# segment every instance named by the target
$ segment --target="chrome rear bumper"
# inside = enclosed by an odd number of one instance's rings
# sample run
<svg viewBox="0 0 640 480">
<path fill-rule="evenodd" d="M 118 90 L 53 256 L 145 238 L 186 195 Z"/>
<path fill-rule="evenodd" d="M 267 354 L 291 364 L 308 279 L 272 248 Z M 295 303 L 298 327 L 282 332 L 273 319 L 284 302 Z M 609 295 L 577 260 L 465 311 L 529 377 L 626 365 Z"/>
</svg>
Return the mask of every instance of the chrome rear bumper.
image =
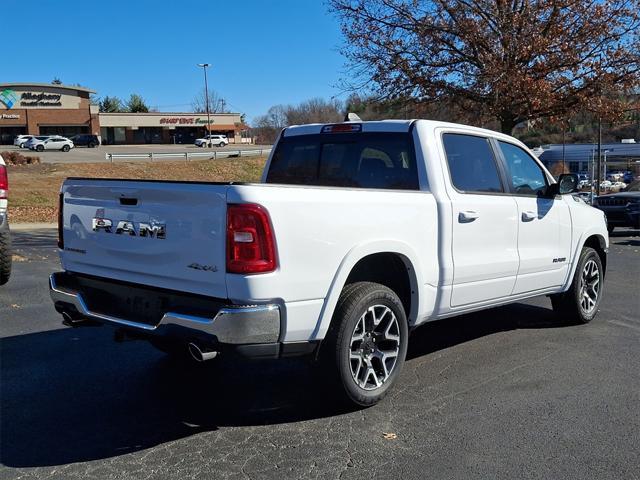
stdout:
<svg viewBox="0 0 640 480">
<path fill-rule="evenodd" d="M 267 343 L 274 343 L 280 341 L 281 329 L 281 318 L 279 306 L 274 304 L 251 306 L 231 306 L 220 308 L 216 314 L 210 318 L 189 315 L 181 313 L 166 312 L 156 325 L 137 322 L 132 319 L 120 318 L 92 311 L 88 307 L 81 293 L 57 285 L 55 272 L 49 278 L 50 295 L 54 303 L 63 309 L 70 304 L 81 317 L 98 322 L 137 330 L 151 334 L 168 335 L 177 328 L 182 331 L 191 332 L 200 336 L 207 335 L 214 337 L 220 343 L 235 345 Z"/>
</svg>

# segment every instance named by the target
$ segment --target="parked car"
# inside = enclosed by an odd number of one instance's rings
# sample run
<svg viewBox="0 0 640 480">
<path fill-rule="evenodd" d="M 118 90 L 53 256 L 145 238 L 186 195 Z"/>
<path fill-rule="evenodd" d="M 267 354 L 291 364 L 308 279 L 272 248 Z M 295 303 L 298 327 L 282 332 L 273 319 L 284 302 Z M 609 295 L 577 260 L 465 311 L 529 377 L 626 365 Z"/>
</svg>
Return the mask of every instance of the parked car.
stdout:
<svg viewBox="0 0 640 480">
<path fill-rule="evenodd" d="M 592 203 L 593 195 L 591 192 L 578 192 L 573 194 L 574 196 L 579 198 L 589 205 L 593 204 Z"/>
<path fill-rule="evenodd" d="M 635 176 L 633 172 L 629 171 L 624 172 L 624 173 L 622 181 L 625 183 L 629 184 L 633 182 L 635 180 Z"/>
<path fill-rule="evenodd" d="M 81 146 L 85 146 L 89 148 L 94 148 L 101 145 L 100 140 L 97 135 L 85 134 L 78 134 L 69 138 L 73 143 L 75 147 Z"/>
<path fill-rule="evenodd" d="M 14 140 L 13 145 L 19 147 L 23 149 L 28 140 L 29 140 L 34 137 L 31 135 L 17 135 Z"/>
<path fill-rule="evenodd" d="M 635 181 L 626 187 L 624 191 L 617 193 L 600 196 L 594 199 L 593 205 L 605 213 L 607 220 L 607 225 L 609 233 L 613 232 L 616 227 L 628 227 L 640 229 L 640 181 Z"/>
<path fill-rule="evenodd" d="M 31 149 L 32 145 L 41 141 L 43 141 L 49 138 L 51 136 L 47 135 L 39 135 L 37 136 L 33 136 L 29 139 L 23 144 L 23 148 L 26 148 Z"/>
<path fill-rule="evenodd" d="M 57 136 L 49 136 L 42 140 L 38 140 L 31 143 L 29 147 L 31 150 L 35 150 L 39 152 L 46 150 L 60 150 L 67 153 L 70 149 L 74 148 L 74 143 L 69 139 L 65 137 Z"/>
<path fill-rule="evenodd" d="M 97 323 L 119 328 L 118 336 L 144 338 L 171 355 L 189 354 L 199 362 L 234 353 L 260 358 L 278 358 L 309 354 L 334 381 L 334 391 L 362 406 L 376 404 L 397 381 L 407 350 L 409 330 L 427 322 L 548 294 L 561 322 L 587 323 L 595 317 L 602 297 L 608 239 L 604 214 L 572 196 L 578 181 L 576 174 L 561 175 L 558 183 L 522 142 L 501 133 L 452 123 L 418 121 L 352 121 L 336 124 L 291 126 L 280 133 L 263 173 L 262 184 L 150 181 L 69 178 L 63 182 L 60 195 L 59 252 L 64 271 L 50 276 L 50 297 L 67 325 L 82 327 Z"/>
<path fill-rule="evenodd" d="M 8 201 L 8 189 L 9 191 L 7 168 L 1 155 L 0 158 L 0 285 L 6 284 L 10 278 L 12 263 L 11 242 L 11 238 L 7 213 Z"/>
<path fill-rule="evenodd" d="M 195 140 L 195 146 L 201 147 L 210 146 L 208 147 L 215 146 L 223 147 L 229 143 L 228 139 L 226 135 L 213 134 L 211 135 L 207 135 L 203 138 L 199 138 Z"/>
</svg>

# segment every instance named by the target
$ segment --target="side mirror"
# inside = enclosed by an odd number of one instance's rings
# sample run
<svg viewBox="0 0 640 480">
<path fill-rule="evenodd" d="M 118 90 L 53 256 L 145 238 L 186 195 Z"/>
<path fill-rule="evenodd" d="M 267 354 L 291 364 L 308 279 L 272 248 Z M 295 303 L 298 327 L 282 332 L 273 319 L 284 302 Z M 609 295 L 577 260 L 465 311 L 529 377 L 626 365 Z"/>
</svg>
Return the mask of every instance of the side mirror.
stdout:
<svg viewBox="0 0 640 480">
<path fill-rule="evenodd" d="M 558 180 L 559 190 L 559 194 L 563 195 L 573 193 L 578 191 L 579 177 L 577 174 L 561 174 Z"/>
<path fill-rule="evenodd" d="M 579 178 L 577 174 L 562 174 L 559 178 L 557 183 L 551 184 L 547 188 L 545 196 L 552 197 L 559 194 L 560 195 L 569 194 L 578 191 Z"/>
</svg>

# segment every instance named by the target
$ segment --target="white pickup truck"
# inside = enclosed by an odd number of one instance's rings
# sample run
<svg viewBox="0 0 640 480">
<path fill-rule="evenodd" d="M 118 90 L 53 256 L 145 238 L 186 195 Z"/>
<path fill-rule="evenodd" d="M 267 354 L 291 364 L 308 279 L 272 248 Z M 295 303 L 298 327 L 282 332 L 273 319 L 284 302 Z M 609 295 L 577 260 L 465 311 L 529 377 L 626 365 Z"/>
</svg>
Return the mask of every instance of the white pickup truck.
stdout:
<svg viewBox="0 0 640 480">
<path fill-rule="evenodd" d="M 312 354 L 335 381 L 337 391 L 359 405 L 370 405 L 380 400 L 397 379 L 406 355 L 409 331 L 423 323 L 546 294 L 563 321 L 588 322 L 596 315 L 602 295 L 609 239 L 604 214 L 571 195 L 579 179 L 574 175 L 563 175 L 557 182 L 523 144 L 507 135 L 468 126 L 423 120 L 359 122 L 294 126 L 283 130 L 270 155 L 260 184 L 153 181 L 68 178 L 60 192 L 59 246 L 63 271 L 50 276 L 51 297 L 68 325 L 79 326 L 97 322 L 118 326 L 124 334 L 146 339 L 160 349 L 177 356 L 188 351 L 199 361 L 236 352 L 247 356 L 276 358 Z"/>
</svg>

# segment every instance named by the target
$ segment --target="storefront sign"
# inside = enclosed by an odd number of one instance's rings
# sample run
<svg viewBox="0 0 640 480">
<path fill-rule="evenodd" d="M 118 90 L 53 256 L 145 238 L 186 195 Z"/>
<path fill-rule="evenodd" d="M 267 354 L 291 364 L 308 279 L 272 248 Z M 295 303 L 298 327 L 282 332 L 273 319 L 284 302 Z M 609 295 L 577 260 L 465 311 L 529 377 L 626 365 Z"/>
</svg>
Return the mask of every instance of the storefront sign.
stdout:
<svg viewBox="0 0 640 480">
<path fill-rule="evenodd" d="M 186 117 L 166 117 L 164 118 L 160 118 L 159 123 L 162 125 L 200 125 L 207 124 L 207 120 L 202 118 Z M 211 119 L 209 123 L 213 124 L 215 120 Z"/>
<path fill-rule="evenodd" d="M 18 114 L 2 114 L 1 117 L 3 119 L 20 119 L 20 115 Z"/>
<path fill-rule="evenodd" d="M 61 101 L 62 95 L 60 94 L 48 94 L 43 92 L 39 93 L 27 92 L 21 93 L 20 102 L 20 106 L 25 107 L 59 107 L 63 105 Z"/>
<path fill-rule="evenodd" d="M 0 101 L 8 108 L 6 109 L 11 109 L 18 100 L 18 97 L 14 91 L 10 89 L 4 89 L 0 94 Z"/>
</svg>

